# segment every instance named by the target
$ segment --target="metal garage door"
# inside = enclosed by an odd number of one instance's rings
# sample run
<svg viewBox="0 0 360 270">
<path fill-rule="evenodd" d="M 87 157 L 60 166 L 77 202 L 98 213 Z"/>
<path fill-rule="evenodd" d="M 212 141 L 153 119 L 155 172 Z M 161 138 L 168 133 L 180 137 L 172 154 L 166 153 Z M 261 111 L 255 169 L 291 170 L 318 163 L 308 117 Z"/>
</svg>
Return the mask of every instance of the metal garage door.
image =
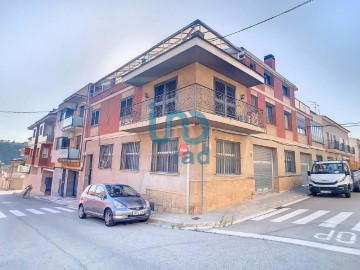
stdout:
<svg viewBox="0 0 360 270">
<path fill-rule="evenodd" d="M 265 192 L 273 189 L 273 173 L 272 154 L 272 150 L 273 149 L 259 146 L 254 146 L 254 171 L 255 183 L 256 193 Z"/>
<path fill-rule="evenodd" d="M 301 172 L 302 181 L 302 185 L 308 185 L 308 177 L 307 173 L 310 169 L 311 160 L 311 156 L 309 154 L 301 153 L 300 154 Z"/>
</svg>

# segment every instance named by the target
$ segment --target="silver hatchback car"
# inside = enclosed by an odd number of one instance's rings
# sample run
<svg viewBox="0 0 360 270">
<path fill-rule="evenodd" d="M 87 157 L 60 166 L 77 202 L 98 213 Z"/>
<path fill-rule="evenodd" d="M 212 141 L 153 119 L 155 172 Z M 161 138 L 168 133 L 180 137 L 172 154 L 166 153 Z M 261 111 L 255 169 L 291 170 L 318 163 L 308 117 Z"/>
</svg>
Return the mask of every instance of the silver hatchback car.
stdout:
<svg viewBox="0 0 360 270">
<path fill-rule="evenodd" d="M 86 187 L 86 188 L 81 195 L 79 203 L 78 212 L 79 218 L 84 219 L 88 215 L 104 218 L 106 226 L 112 226 L 115 222 L 138 221 L 147 221 L 151 214 L 150 203 L 146 200 L 131 187 L 127 185 L 119 184 L 94 184 Z"/>
</svg>

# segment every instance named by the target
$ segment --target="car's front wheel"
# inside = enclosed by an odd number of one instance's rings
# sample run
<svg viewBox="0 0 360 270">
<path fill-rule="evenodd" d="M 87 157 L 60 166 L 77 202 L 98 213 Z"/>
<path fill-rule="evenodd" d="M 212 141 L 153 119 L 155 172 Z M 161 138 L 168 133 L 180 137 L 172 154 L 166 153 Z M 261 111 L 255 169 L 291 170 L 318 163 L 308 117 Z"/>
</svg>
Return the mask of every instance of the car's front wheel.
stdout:
<svg viewBox="0 0 360 270">
<path fill-rule="evenodd" d="M 113 226 L 115 222 L 114 221 L 112 211 L 110 209 L 106 209 L 105 212 L 104 217 L 105 225 L 109 227 Z"/>
<path fill-rule="evenodd" d="M 351 198 L 351 191 L 350 190 L 346 193 L 345 194 L 346 199 L 347 198 Z"/>
<path fill-rule="evenodd" d="M 80 219 L 85 219 L 86 217 L 86 213 L 85 213 L 83 205 L 80 205 L 78 209 L 78 215 Z"/>
</svg>

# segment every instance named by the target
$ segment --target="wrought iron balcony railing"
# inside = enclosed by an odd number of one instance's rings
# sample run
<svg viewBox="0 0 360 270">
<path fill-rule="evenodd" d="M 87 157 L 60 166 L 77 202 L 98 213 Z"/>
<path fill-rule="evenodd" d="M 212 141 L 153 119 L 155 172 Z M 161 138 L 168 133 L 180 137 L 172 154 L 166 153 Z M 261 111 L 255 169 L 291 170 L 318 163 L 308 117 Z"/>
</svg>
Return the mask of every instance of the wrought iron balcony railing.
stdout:
<svg viewBox="0 0 360 270">
<path fill-rule="evenodd" d="M 207 113 L 215 114 L 253 125 L 259 127 L 264 127 L 264 119 L 263 110 L 257 108 L 241 100 L 235 98 L 235 92 L 231 95 L 225 95 L 225 89 L 214 90 L 198 84 L 193 84 L 182 88 L 168 91 L 164 88 L 161 92 L 155 93 L 154 97 L 128 107 L 122 108 L 124 117 L 121 118 L 121 126 L 128 125 L 148 120 L 154 117 L 159 117 L 175 113 L 195 110 Z"/>
<path fill-rule="evenodd" d="M 340 145 L 339 141 L 329 141 L 329 139 L 327 143 L 328 149 L 333 149 L 340 150 Z"/>
</svg>

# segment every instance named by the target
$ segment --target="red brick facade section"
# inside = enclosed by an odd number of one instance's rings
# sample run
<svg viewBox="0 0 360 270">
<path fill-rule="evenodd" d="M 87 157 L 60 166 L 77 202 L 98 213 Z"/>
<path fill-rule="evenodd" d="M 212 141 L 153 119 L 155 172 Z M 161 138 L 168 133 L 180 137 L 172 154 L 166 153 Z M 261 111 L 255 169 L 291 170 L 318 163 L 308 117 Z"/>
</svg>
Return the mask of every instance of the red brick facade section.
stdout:
<svg viewBox="0 0 360 270">
<path fill-rule="evenodd" d="M 103 101 L 101 103 L 99 119 L 99 126 L 98 135 L 102 135 L 117 132 L 119 131 L 120 112 L 120 108 L 121 94 L 120 94 Z"/>
<path fill-rule="evenodd" d="M 307 118 L 306 116 L 305 120 L 306 126 L 306 133 L 308 144 L 308 145 L 312 145 L 312 134 L 310 126 L 311 126 L 310 118 Z"/>
<path fill-rule="evenodd" d="M 283 99 L 282 86 L 282 82 L 279 78 L 275 77 L 273 77 L 273 81 L 274 95 L 276 99 L 277 97 L 277 99 L 282 101 Z"/>
<path fill-rule="evenodd" d="M 277 136 L 281 138 L 285 138 L 285 127 L 284 110 L 284 106 L 280 103 L 276 102 L 275 110 L 275 114 L 277 131 Z"/>
<path fill-rule="evenodd" d="M 292 110 L 291 115 L 292 121 L 291 126 L 293 134 L 293 140 L 294 142 L 298 142 L 298 134 L 297 130 L 296 115 L 296 111 L 294 110 Z"/>
</svg>

